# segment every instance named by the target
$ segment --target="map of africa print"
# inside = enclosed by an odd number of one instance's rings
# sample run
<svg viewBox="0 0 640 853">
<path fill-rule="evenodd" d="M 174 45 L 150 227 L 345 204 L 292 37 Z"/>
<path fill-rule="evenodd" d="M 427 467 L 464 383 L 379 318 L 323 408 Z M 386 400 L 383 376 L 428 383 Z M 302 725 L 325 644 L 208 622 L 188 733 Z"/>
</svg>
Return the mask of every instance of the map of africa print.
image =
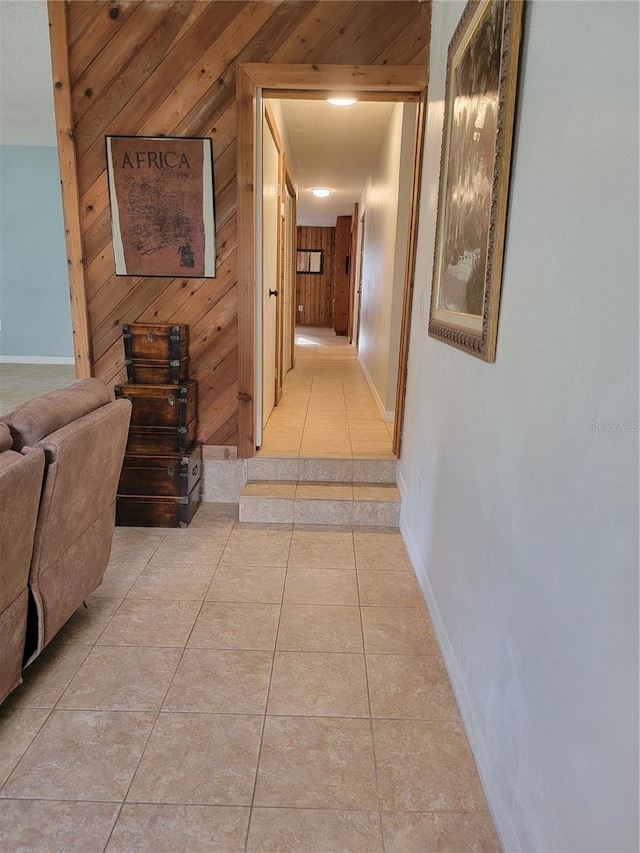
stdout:
<svg viewBox="0 0 640 853">
<path fill-rule="evenodd" d="M 116 275 L 154 277 L 215 277 L 215 221 L 211 140 L 207 139 L 109 136 L 106 141 L 113 239 Z"/>
</svg>

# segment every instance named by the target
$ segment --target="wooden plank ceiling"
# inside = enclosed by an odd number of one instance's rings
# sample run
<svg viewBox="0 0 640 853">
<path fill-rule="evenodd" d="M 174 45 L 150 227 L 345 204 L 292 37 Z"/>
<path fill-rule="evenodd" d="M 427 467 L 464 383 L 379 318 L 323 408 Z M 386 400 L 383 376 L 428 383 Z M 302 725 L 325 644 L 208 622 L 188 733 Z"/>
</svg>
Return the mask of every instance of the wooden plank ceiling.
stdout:
<svg viewBox="0 0 640 853">
<path fill-rule="evenodd" d="M 426 64 L 430 5 L 416 0 L 314 2 L 310 0 L 215 0 L 211 2 L 112 0 L 71 0 L 67 4 L 68 53 L 88 312 L 93 374 L 109 385 L 124 379 L 124 355 L 121 339 L 121 324 L 135 322 L 190 324 L 191 376 L 199 381 L 199 439 L 209 445 L 237 445 L 238 421 L 238 358 L 235 63 L 240 62 L 364 64 Z M 116 277 L 112 248 L 104 137 L 111 134 L 211 137 L 213 141 L 218 255 L 216 279 L 172 279 Z"/>
</svg>

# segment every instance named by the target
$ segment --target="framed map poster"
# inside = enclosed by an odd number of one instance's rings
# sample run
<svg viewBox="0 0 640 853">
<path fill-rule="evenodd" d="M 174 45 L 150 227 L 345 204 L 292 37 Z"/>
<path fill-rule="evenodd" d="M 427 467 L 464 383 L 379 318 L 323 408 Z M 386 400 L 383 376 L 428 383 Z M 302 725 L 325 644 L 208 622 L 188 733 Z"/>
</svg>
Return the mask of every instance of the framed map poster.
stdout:
<svg viewBox="0 0 640 853">
<path fill-rule="evenodd" d="M 116 275 L 154 277 L 216 277 L 216 248 L 212 144 L 209 138 L 187 138 L 106 136 L 107 166 Z"/>
</svg>

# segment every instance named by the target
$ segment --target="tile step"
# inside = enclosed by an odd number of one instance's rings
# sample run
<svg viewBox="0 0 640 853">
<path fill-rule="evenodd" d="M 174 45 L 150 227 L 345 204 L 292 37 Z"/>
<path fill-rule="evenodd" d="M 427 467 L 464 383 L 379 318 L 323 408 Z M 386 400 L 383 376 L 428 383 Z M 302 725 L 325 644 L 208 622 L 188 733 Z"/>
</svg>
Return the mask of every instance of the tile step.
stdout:
<svg viewBox="0 0 640 853">
<path fill-rule="evenodd" d="M 395 485 L 389 483 L 353 482 L 322 482 L 273 480 L 248 481 L 241 493 L 239 505 L 239 521 L 244 522 L 256 522 L 375 526 L 398 527 L 400 510 L 400 495 Z"/>
<path fill-rule="evenodd" d="M 397 459 L 339 458 L 313 458 L 257 456 L 246 460 L 247 480 L 271 480 L 329 482 L 396 483 Z"/>
</svg>

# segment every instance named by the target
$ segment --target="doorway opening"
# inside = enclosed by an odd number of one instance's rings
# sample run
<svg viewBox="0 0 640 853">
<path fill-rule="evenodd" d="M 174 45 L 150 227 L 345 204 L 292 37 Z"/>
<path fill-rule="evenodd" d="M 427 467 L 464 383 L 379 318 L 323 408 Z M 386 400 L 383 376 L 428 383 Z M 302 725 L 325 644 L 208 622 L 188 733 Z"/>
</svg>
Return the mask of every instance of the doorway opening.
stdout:
<svg viewBox="0 0 640 853">
<path fill-rule="evenodd" d="M 412 296 L 414 223 L 417 210 L 426 75 L 424 69 L 410 67 L 394 70 L 402 80 L 390 80 L 387 70 L 374 66 L 357 70 L 363 79 L 354 86 L 353 68 L 332 66 L 316 67 L 242 65 L 238 74 L 239 125 L 238 174 L 239 197 L 241 353 L 240 368 L 240 455 L 251 456 L 262 442 L 262 426 L 286 412 L 289 392 L 301 396 L 300 381 L 313 360 L 317 383 L 313 400 L 342 397 L 356 404 L 360 395 L 367 394 L 378 410 L 378 424 L 389 446 L 390 422 L 395 421 L 393 449 L 398 454 L 408 345 L 407 324 Z M 282 116 L 289 106 L 298 114 L 309 108 L 302 101 L 314 100 L 309 115 L 319 117 L 331 84 L 332 93 L 348 87 L 357 90 L 358 101 L 370 101 L 387 112 L 382 129 L 393 124 L 396 130 L 376 170 L 367 162 L 369 176 L 334 219 L 334 224 L 305 222 L 304 206 L 311 187 L 299 167 L 290 137 L 297 133 Z M 295 243 L 299 253 L 291 252 L 291 210 L 296 197 L 299 209 Z M 302 291 L 298 280 L 319 282 L 329 270 L 331 284 Z M 313 241 L 310 229 L 334 229 L 332 247 L 319 232 Z M 402 187 L 399 180 L 401 153 L 409 163 Z M 343 373 L 339 395 L 326 381 Z M 385 170 L 391 162 L 395 171 L 391 194 Z M 256 276 L 252 317 L 249 273 Z M 316 412 L 319 422 L 328 420 L 329 406 Z M 291 350 L 295 327 L 300 333 L 295 357 Z M 353 388 L 354 371 L 360 374 L 362 388 Z M 305 132 L 319 137 L 308 117 Z M 276 233 L 280 249 L 265 245 Z M 310 386 L 306 415 L 314 409 Z M 257 208 L 257 231 L 251 215 L 254 200 Z M 394 212 L 390 218 L 379 212 L 385 205 Z M 259 345 L 251 354 L 252 330 Z M 311 432 L 319 432 L 323 424 L 309 424 Z M 293 267 L 296 281 L 295 296 L 290 274 Z M 315 316 L 307 303 L 315 299 Z M 253 362 L 261 369 L 249 375 Z M 255 154 L 256 174 L 250 167 Z M 251 411 L 258 416 L 250 424 Z M 384 148 L 379 138 L 375 147 Z"/>
<path fill-rule="evenodd" d="M 369 454 L 391 459 L 407 242 L 417 104 L 369 100 L 339 107 L 318 99 L 264 99 L 262 154 L 262 281 L 263 383 L 262 439 L 259 455 L 288 452 L 301 456 L 332 454 L 337 456 Z M 279 233 L 278 259 L 285 260 L 282 238 L 288 222 L 284 205 L 276 202 L 287 195 L 283 179 L 285 169 L 298 191 L 295 266 L 295 314 L 284 312 L 284 279 L 276 264 L 274 234 Z M 308 368 L 303 375 L 286 375 L 282 353 L 290 349 L 295 324 L 300 362 L 294 373 L 301 374 L 301 361 Z M 279 321 L 283 312 L 292 324 L 287 327 Z M 325 187 L 318 198 L 312 188 Z"/>
</svg>

